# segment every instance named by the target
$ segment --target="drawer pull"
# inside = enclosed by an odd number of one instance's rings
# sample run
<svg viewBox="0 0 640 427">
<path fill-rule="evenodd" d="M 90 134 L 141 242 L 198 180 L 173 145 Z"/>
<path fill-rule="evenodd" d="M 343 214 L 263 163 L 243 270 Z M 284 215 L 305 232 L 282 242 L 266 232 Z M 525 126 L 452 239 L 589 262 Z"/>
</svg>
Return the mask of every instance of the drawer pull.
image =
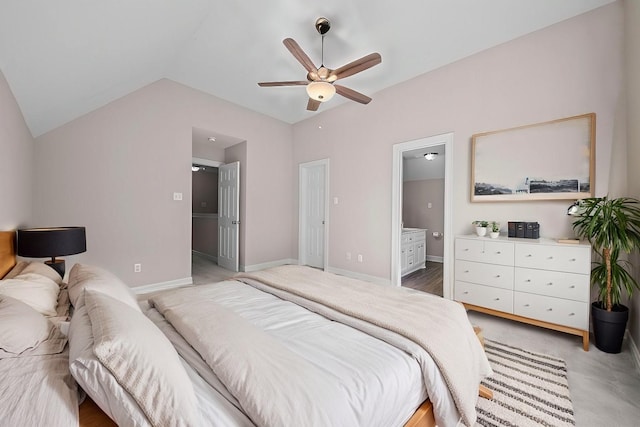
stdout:
<svg viewBox="0 0 640 427">
<path fill-rule="evenodd" d="M 465 294 L 465 295 L 469 293 L 469 291 L 464 291 L 463 294 Z"/>
<path fill-rule="evenodd" d="M 526 283 L 530 283 L 531 281 L 531 279 L 529 279 L 525 280 Z"/>
<path fill-rule="evenodd" d="M 464 273 L 469 273 L 469 270 L 465 270 Z"/>
<path fill-rule="evenodd" d="M 547 311 L 550 312 L 554 310 L 552 308 L 548 308 Z"/>
<path fill-rule="evenodd" d="M 499 254 L 497 255 L 501 254 L 501 251 L 497 251 L 496 254 Z"/>
<path fill-rule="evenodd" d="M 577 260 L 574 258 L 569 259 L 570 262 L 574 262 Z"/>
<path fill-rule="evenodd" d="M 530 304 L 525 304 L 524 307 L 530 307 Z"/>
<path fill-rule="evenodd" d="M 553 259 L 553 256 L 550 256 L 546 259 Z"/>
<path fill-rule="evenodd" d="M 498 274 L 499 275 L 494 276 L 497 278 L 500 278 L 502 276 Z"/>
<path fill-rule="evenodd" d="M 576 314 L 574 313 L 569 313 L 569 316 L 573 316 Z"/>
<path fill-rule="evenodd" d="M 553 284 L 553 282 L 549 282 L 548 284 L 547 282 L 547 286 L 552 286 Z"/>
<path fill-rule="evenodd" d="M 568 288 L 573 289 L 575 288 L 575 285 L 572 285 Z"/>
<path fill-rule="evenodd" d="M 493 300 L 498 301 L 500 300 L 500 298 L 496 298 Z"/>
<path fill-rule="evenodd" d="M 526 257 L 533 257 L 531 256 L 533 255 L 530 254 L 526 255 Z"/>
<path fill-rule="evenodd" d="M 463 251 L 469 251 L 469 249 L 468 248 L 464 248 Z"/>
</svg>

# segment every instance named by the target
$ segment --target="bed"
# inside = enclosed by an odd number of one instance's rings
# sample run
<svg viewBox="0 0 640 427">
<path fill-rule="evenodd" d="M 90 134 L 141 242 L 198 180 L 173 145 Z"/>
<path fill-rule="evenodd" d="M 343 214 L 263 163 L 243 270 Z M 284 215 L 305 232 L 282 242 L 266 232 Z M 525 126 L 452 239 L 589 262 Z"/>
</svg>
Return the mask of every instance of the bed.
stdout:
<svg viewBox="0 0 640 427">
<path fill-rule="evenodd" d="M 77 386 L 69 371 L 67 336 L 61 332 L 60 325 L 68 320 L 69 308 L 68 294 L 57 272 L 42 263 L 16 262 L 14 246 L 15 232 L 0 232 L 0 280 L 0 314 L 0 420 L 0 425 L 7 426 L 29 425 L 38 426 L 67 427 L 78 425 L 78 393 Z"/>
<path fill-rule="evenodd" d="M 421 427 L 457 425 L 459 420 L 473 425 L 479 381 L 491 371 L 461 305 L 413 291 L 382 287 L 300 266 L 288 266 L 240 276 L 228 281 L 161 292 L 141 305 L 129 287 L 109 272 L 94 266 L 75 264 L 68 275 L 68 296 L 75 310 L 69 325 L 69 342 L 62 352 L 40 358 L 55 361 L 56 368 L 42 366 L 40 380 L 10 385 L 15 407 L 0 416 L 0 425 L 78 425 L 76 381 L 89 398 L 80 407 L 80 426 L 106 426 L 110 419 L 123 426 L 198 426 L 367 425 Z M 13 237 L 0 232 L 0 264 L 2 273 L 14 268 Z M 445 351 L 424 349 L 422 330 L 435 330 L 445 337 Z M 451 327 L 434 323 L 448 312 L 458 313 L 450 317 Z M 367 313 L 384 311 L 395 305 L 386 316 L 366 319 Z M 26 364 L 20 369 L 33 370 L 35 361 L 16 357 Z M 420 311 L 436 311 L 435 319 L 421 316 Z M 397 323 L 388 317 L 405 316 L 405 322 Z M 453 359 L 454 374 L 445 359 Z M 403 300 L 409 294 L 413 302 Z M 42 398 L 44 405 L 34 403 Z"/>
<path fill-rule="evenodd" d="M 230 281 L 159 292 L 141 307 L 128 287 L 108 272 L 93 266 L 75 264 L 69 275 L 69 295 L 76 310 L 70 324 L 70 369 L 77 382 L 106 414 L 120 425 L 149 426 L 163 425 L 280 426 L 296 425 L 315 426 L 419 426 L 473 424 L 479 382 L 492 371 L 461 305 L 414 291 L 386 288 L 300 266 L 285 266 L 250 274 L 240 274 Z M 368 318 L 370 312 L 385 314 Z M 431 340 L 442 342 L 432 348 Z M 433 316 L 423 316 L 423 311 L 432 312 Z"/>
</svg>

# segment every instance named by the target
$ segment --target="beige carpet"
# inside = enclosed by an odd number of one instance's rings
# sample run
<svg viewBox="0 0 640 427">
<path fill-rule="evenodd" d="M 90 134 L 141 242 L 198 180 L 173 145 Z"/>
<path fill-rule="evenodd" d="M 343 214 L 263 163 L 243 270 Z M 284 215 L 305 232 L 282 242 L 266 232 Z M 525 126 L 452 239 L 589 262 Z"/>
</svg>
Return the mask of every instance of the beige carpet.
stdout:
<svg viewBox="0 0 640 427">
<path fill-rule="evenodd" d="M 516 427 L 553 426 L 575 426 L 573 408 L 569 391 L 566 363 L 562 359 L 502 344 L 485 338 L 485 350 L 495 374 L 482 383 L 494 392 L 494 400 L 480 398 L 477 407 L 478 418 L 477 426 L 512 426 Z"/>
</svg>

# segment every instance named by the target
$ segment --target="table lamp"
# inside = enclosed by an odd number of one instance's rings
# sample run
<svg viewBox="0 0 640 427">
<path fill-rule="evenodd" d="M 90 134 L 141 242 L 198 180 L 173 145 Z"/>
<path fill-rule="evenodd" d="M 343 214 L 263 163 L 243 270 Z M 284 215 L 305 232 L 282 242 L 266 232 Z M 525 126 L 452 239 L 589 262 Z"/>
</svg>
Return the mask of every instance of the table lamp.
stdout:
<svg viewBox="0 0 640 427">
<path fill-rule="evenodd" d="M 86 234 L 85 227 L 52 227 L 48 228 L 40 228 L 20 229 L 17 233 L 17 253 L 19 256 L 35 258 L 51 257 L 51 260 L 44 262 L 59 273 L 61 277 L 64 277 L 65 269 L 65 261 L 62 259 L 56 259 L 56 256 L 66 256 L 81 253 L 86 251 Z"/>
</svg>

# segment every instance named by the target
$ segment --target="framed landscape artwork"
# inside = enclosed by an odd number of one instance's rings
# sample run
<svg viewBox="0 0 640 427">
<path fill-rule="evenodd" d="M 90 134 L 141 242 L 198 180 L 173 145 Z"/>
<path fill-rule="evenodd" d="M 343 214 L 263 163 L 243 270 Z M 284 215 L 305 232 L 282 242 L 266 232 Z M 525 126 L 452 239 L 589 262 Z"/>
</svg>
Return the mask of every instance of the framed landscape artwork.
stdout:
<svg viewBox="0 0 640 427">
<path fill-rule="evenodd" d="M 595 113 L 587 114 L 503 130 L 472 135 L 471 194 L 471 202 L 550 200 L 575 200 L 593 196 L 595 179 Z"/>
</svg>

